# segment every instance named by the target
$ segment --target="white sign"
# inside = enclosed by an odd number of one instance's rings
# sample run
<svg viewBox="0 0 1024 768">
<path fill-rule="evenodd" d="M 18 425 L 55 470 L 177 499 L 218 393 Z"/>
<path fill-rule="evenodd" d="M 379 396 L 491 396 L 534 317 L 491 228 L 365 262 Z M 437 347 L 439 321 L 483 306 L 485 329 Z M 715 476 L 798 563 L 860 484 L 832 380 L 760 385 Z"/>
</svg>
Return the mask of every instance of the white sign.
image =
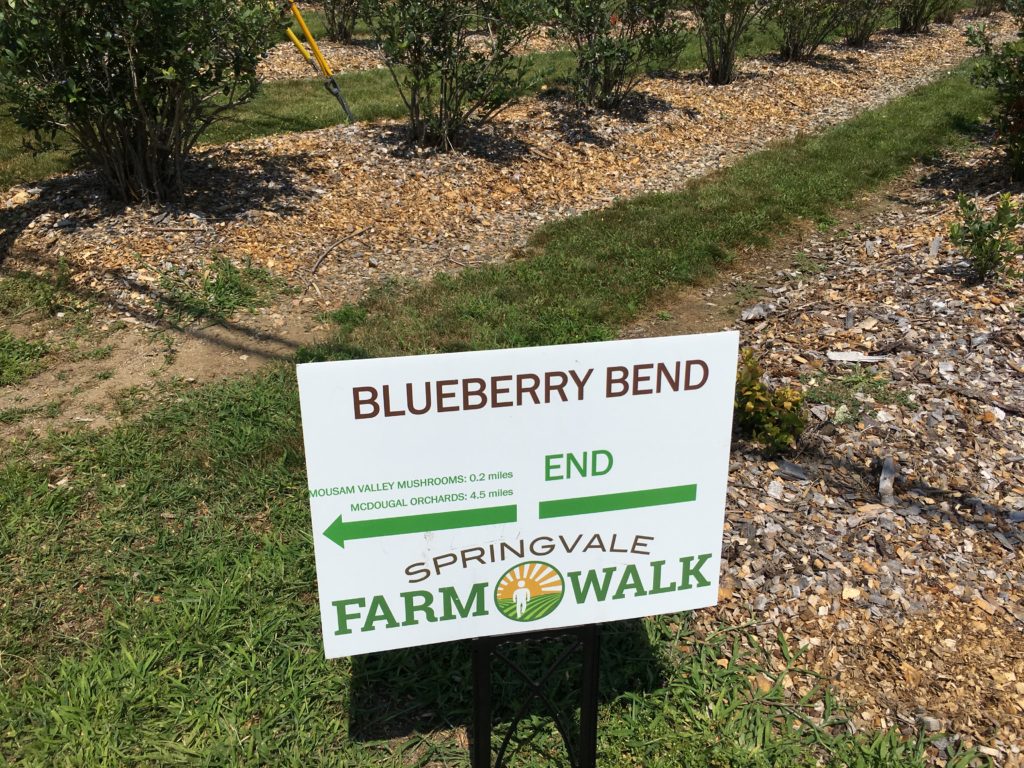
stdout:
<svg viewBox="0 0 1024 768">
<path fill-rule="evenodd" d="M 555 628 L 682 611 L 714 605 L 717 597 L 739 334 L 729 333 L 441 355 L 304 364 L 298 372 L 324 644 L 328 658 L 469 638 Z"/>
</svg>

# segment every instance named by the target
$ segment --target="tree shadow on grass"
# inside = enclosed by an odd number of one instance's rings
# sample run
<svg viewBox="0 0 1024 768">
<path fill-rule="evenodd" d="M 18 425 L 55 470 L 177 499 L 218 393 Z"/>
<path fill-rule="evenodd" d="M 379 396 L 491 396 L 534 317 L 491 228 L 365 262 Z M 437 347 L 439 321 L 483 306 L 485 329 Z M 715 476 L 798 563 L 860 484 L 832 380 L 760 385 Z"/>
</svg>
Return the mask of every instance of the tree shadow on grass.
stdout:
<svg viewBox="0 0 1024 768">
<path fill-rule="evenodd" d="M 349 734 L 354 740 L 365 741 L 395 739 L 418 733 L 472 726 L 471 642 L 439 644 L 357 657 L 352 660 Z M 662 686 L 667 672 L 642 620 L 634 620 L 602 624 L 600 646 L 600 700 L 608 701 L 626 692 L 647 692 Z M 529 687 L 510 672 L 492 666 L 494 740 L 500 740 L 520 707 L 529 695 Z M 505 644 L 501 652 L 531 676 L 540 677 L 571 641 L 566 636 Z M 581 675 L 581 659 L 574 655 L 551 679 L 547 695 L 563 716 L 575 721 Z M 534 698 L 527 707 L 523 721 L 550 721 L 552 715 L 544 703 Z"/>
</svg>

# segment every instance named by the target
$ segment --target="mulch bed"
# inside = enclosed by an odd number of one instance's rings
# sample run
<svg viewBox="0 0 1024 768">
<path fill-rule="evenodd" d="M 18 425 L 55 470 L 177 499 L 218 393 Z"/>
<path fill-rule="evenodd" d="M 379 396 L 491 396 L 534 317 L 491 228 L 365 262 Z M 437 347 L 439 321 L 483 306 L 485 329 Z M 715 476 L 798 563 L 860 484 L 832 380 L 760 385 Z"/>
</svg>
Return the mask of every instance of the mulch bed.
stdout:
<svg viewBox="0 0 1024 768">
<path fill-rule="evenodd" d="M 811 407 L 810 426 L 792 460 L 767 461 L 756 449 L 740 444 L 733 452 L 724 553 L 728 560 L 719 609 L 699 616 L 710 630 L 722 623 L 758 622 L 757 632 L 772 638 L 778 630 L 807 649 L 807 663 L 839 689 L 842 700 L 853 705 L 855 725 L 945 732 L 938 745 L 973 745 L 1005 767 L 1024 765 L 1024 566 L 1024 286 L 1019 277 L 972 285 L 967 265 L 946 238 L 958 211 L 955 194 L 970 190 L 992 211 L 999 191 L 1010 189 L 1024 207 L 1024 189 L 1010 185 L 990 148 L 935 169 L 851 235 L 817 238 L 792 255 L 823 269 L 817 274 L 796 271 L 777 275 L 765 299 L 744 313 L 742 345 L 756 351 L 772 383 L 813 391 L 833 382 L 840 397 Z M 718 303 L 723 288 L 707 290 L 704 300 Z M 1024 273 L 1023 256 L 1011 268 Z"/>
<path fill-rule="evenodd" d="M 357 40 L 350 44 L 337 43 L 327 40 L 318 40 L 317 45 L 336 74 L 374 69 L 384 66 L 384 57 L 377 46 L 370 40 Z M 268 51 L 258 67 L 257 73 L 265 81 L 270 82 L 283 80 L 308 79 L 316 76 L 309 64 L 299 53 L 291 42 L 278 43 Z"/>
<path fill-rule="evenodd" d="M 422 279 L 439 272 L 509 258 L 540 223 L 605 206 L 618 198 L 672 189 L 779 139 L 824 128 L 902 94 L 957 64 L 971 54 L 962 33 L 966 19 L 957 26 L 936 26 L 931 34 L 917 37 L 883 36 L 867 51 L 831 47 L 811 64 L 786 64 L 772 58 L 743 61 L 737 83 L 715 89 L 693 74 L 645 82 L 632 115 L 575 114 L 562 99 L 544 95 L 508 109 L 494 129 L 466 150 L 444 154 L 412 150 L 403 143 L 400 123 L 359 124 L 241 142 L 208 150 L 193 163 L 200 189 L 184 206 L 113 209 L 90 191 L 89 179 L 81 175 L 60 178 L 2 195 L 12 264 L 30 268 L 65 261 L 78 288 L 121 310 L 145 312 L 152 304 L 163 274 L 170 272 L 187 279 L 198 278 L 213 254 L 258 264 L 305 288 L 314 265 L 327 253 L 305 300 L 326 309 L 359 299 L 367 289 L 385 279 Z M 1010 21 L 997 17 L 992 27 L 1007 34 Z"/>
<path fill-rule="evenodd" d="M 375 69 L 385 66 L 385 58 L 376 42 L 369 38 L 358 38 L 347 44 L 320 39 L 316 43 L 335 74 Z M 298 52 L 291 42 L 278 43 L 268 51 L 259 65 L 257 72 L 262 79 L 269 82 L 283 80 L 305 79 L 316 76 L 310 66 Z M 557 50 L 565 47 L 562 42 L 554 38 L 545 30 L 541 30 L 515 49 L 518 55 Z M 483 44 L 488 39 L 483 35 L 471 35 L 468 42 Z"/>
</svg>

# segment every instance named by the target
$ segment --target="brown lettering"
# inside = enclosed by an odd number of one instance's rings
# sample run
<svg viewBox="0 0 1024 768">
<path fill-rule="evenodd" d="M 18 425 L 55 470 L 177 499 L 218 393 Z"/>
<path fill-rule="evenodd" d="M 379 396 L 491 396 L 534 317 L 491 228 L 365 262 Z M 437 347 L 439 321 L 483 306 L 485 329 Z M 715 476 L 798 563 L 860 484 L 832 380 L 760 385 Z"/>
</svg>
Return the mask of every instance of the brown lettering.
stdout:
<svg viewBox="0 0 1024 768">
<path fill-rule="evenodd" d="M 487 405 L 486 389 L 487 385 L 485 380 L 478 378 L 469 378 L 462 381 L 463 409 L 467 411 L 481 409 Z M 476 398 L 476 404 L 470 404 L 470 398 Z"/>
<path fill-rule="evenodd" d="M 593 372 L 593 369 L 589 369 L 581 380 L 575 370 L 570 370 L 570 374 L 577 386 L 578 394 L 578 400 L 582 401 L 584 398 L 584 389 Z"/>
<path fill-rule="evenodd" d="M 380 407 L 377 401 L 377 390 L 373 387 L 354 387 L 352 391 L 353 393 L 354 419 L 361 419 L 372 418 L 380 414 Z M 363 406 L 369 406 L 369 412 L 364 411 Z"/>
<path fill-rule="evenodd" d="M 406 383 L 406 405 L 410 414 L 417 415 L 421 415 L 430 411 L 432 402 L 431 391 L 429 382 L 425 382 L 423 387 L 425 396 L 425 402 L 422 408 L 418 408 L 414 405 L 413 388 L 413 383 Z"/>
<path fill-rule="evenodd" d="M 615 366 L 607 368 L 606 389 L 606 398 L 620 397 L 628 393 L 629 389 L 628 378 L 629 372 L 627 368 L 620 366 Z"/>
<path fill-rule="evenodd" d="M 653 541 L 654 537 L 650 536 L 638 535 L 635 537 L 630 551 L 635 554 L 649 555 L 650 553 L 647 549 L 649 543 Z"/>
<path fill-rule="evenodd" d="M 564 391 L 568 381 L 568 377 L 563 371 L 552 371 L 550 372 L 545 372 L 545 403 L 551 403 L 551 396 L 553 392 L 558 392 L 559 396 L 563 402 L 569 401 Z M 560 383 L 554 384 L 552 379 L 559 379 Z"/>
<path fill-rule="evenodd" d="M 516 404 L 520 406 L 523 404 L 525 394 L 529 394 L 535 404 L 540 405 L 540 399 L 537 392 L 540 385 L 540 377 L 535 374 L 520 374 L 516 377 L 517 391 L 517 400 Z M 524 383 L 528 380 L 532 383 L 528 386 Z"/>
<path fill-rule="evenodd" d="M 691 390 L 700 389 L 707 382 L 709 375 L 709 369 L 706 363 L 702 360 L 691 360 L 686 362 L 685 371 L 685 390 Z M 699 367 L 702 372 L 702 378 L 695 384 L 691 378 L 691 370 L 695 367 Z"/>
<path fill-rule="evenodd" d="M 399 409 L 392 409 L 390 399 L 390 385 L 383 385 L 383 397 L 384 417 L 401 416 L 405 415 L 406 411 Z"/>
<path fill-rule="evenodd" d="M 459 405 L 455 404 L 448 406 L 444 405 L 446 400 L 452 400 L 457 398 L 457 393 L 454 391 L 446 391 L 446 388 L 455 388 L 458 384 L 458 380 L 443 380 L 436 382 L 437 402 L 437 409 L 438 413 L 445 412 L 459 411 Z"/>
<path fill-rule="evenodd" d="M 495 408 L 512 406 L 515 403 L 511 400 L 499 402 L 499 395 L 508 394 L 512 391 L 510 386 L 499 387 L 499 382 L 511 382 L 513 378 L 511 375 L 504 375 L 492 377 L 491 382 L 491 406 Z"/>
<path fill-rule="evenodd" d="M 662 389 L 662 382 L 666 381 L 669 389 L 675 392 L 679 392 L 680 374 L 680 370 L 681 366 L 679 360 L 674 363 L 674 375 L 665 363 L 658 363 L 657 380 L 657 391 L 660 393 Z"/>
<path fill-rule="evenodd" d="M 654 364 L 638 364 L 633 367 L 633 382 L 632 395 L 648 395 L 654 393 L 654 389 L 640 389 L 640 382 L 649 382 L 652 378 L 650 374 L 642 375 L 641 371 L 650 370 L 654 368 Z"/>
</svg>

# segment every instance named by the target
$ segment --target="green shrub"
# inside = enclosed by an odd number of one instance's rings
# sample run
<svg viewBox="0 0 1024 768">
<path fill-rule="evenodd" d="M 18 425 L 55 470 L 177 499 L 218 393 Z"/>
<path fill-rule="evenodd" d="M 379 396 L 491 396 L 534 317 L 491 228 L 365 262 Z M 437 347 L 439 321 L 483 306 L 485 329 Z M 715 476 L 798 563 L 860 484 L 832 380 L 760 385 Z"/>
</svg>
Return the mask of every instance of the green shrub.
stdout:
<svg viewBox="0 0 1024 768">
<path fill-rule="evenodd" d="M 409 115 L 411 139 L 419 144 L 449 149 L 463 142 L 471 130 L 487 123 L 500 111 L 526 90 L 526 61 L 513 55 L 514 49 L 529 37 L 539 18 L 539 0 L 368 0 L 365 15 L 380 45 Z M 474 44 L 470 35 L 488 27 L 494 31 L 485 41 Z"/>
<path fill-rule="evenodd" d="M 323 0 L 323 7 L 328 37 L 333 40 L 341 42 L 352 42 L 362 0 Z"/>
<path fill-rule="evenodd" d="M 767 22 L 774 22 L 781 38 L 780 54 L 784 59 L 792 61 L 802 61 L 811 58 L 819 46 L 834 32 L 839 28 L 847 14 L 846 0 L 774 0 L 762 18 Z"/>
<path fill-rule="evenodd" d="M 683 6 L 693 14 L 698 24 L 697 30 L 701 41 L 701 51 L 710 82 L 717 85 L 727 84 L 733 82 L 738 48 L 746 33 L 767 4 L 765 0 L 683 0 Z"/>
<path fill-rule="evenodd" d="M 848 0 L 843 26 L 846 44 L 855 47 L 862 47 L 866 45 L 874 34 L 881 28 L 892 6 L 892 0 Z"/>
<path fill-rule="evenodd" d="M 972 44 L 980 48 L 984 55 L 975 68 L 974 79 L 977 84 L 995 91 L 997 106 L 995 122 L 999 142 L 1004 148 L 1010 162 L 1011 174 L 1019 180 L 1024 180 L 1024 0 L 1010 0 L 1007 6 L 1016 16 L 1020 29 L 1017 40 L 1008 42 L 996 47 L 983 29 L 971 28 L 968 33 Z"/>
<path fill-rule="evenodd" d="M 931 23 L 939 15 L 956 8 L 957 4 L 956 0 L 895 0 L 898 32 L 905 34 L 918 34 L 927 30 Z"/>
<path fill-rule="evenodd" d="M 976 201 L 963 195 L 958 198 L 961 220 L 950 227 L 950 238 L 966 255 L 978 280 L 984 281 L 1005 271 L 1016 254 L 1023 251 L 1014 239 L 1015 229 L 1024 223 L 1019 210 L 1007 193 L 1000 197 L 995 213 L 989 218 L 980 210 Z"/>
<path fill-rule="evenodd" d="M 764 373 L 755 355 L 749 350 L 745 349 L 737 376 L 736 397 L 734 407 L 735 421 L 740 434 L 761 444 L 769 454 L 774 455 L 794 449 L 806 425 L 802 410 L 803 397 L 801 393 L 791 388 L 772 389 L 764 380 Z"/>
<path fill-rule="evenodd" d="M 255 0 L 95 0 L 8 0 L 0 4 L 0 100 L 11 104 L 11 113 L 20 125 L 34 134 L 37 145 L 46 145 L 60 130 L 68 135 L 87 161 L 97 168 L 113 197 L 125 200 L 162 201 L 182 196 L 184 161 L 205 129 L 225 110 L 254 96 L 258 83 L 255 69 L 260 58 L 280 35 L 281 17 L 269 4 Z"/>
<path fill-rule="evenodd" d="M 572 79 L 577 99 L 584 104 L 616 108 L 636 86 L 644 74 L 652 70 L 670 66 L 677 56 L 683 40 L 683 28 L 672 12 L 676 6 L 675 0 L 552 0 L 553 34 L 567 40 L 576 60 L 576 68 Z"/>
</svg>

